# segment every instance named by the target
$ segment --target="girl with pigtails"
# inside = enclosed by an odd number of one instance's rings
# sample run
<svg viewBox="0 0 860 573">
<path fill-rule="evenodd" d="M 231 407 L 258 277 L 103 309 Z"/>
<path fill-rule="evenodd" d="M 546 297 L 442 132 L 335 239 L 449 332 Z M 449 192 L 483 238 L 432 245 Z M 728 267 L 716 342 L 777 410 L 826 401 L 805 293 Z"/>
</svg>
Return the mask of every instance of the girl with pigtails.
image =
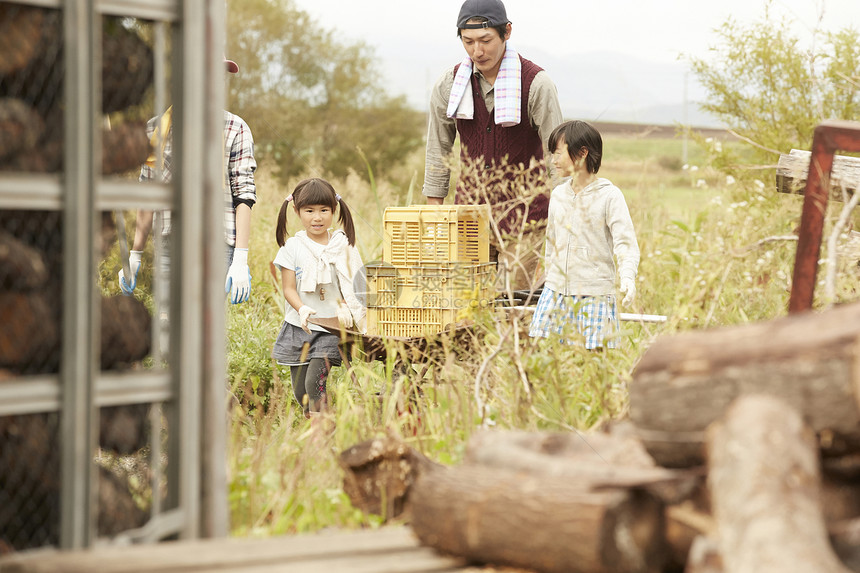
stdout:
<svg viewBox="0 0 860 573">
<path fill-rule="evenodd" d="M 307 419 L 326 408 L 326 381 L 331 367 L 340 365 L 339 337 L 313 322 L 312 318 L 336 318 L 343 328 L 366 332 L 366 307 L 355 294 L 356 279 L 360 279 L 363 265 L 359 252 L 355 247 L 355 231 L 352 216 L 346 203 L 327 180 L 312 178 L 300 182 L 282 204 L 276 225 L 276 239 L 280 248 L 273 262 L 280 274 L 283 294 L 287 303 L 284 321 L 273 348 L 272 357 L 281 365 L 289 366 L 294 394 Z M 286 219 L 291 204 L 304 229 L 287 239 Z M 337 210 L 342 230 L 330 230 Z"/>
</svg>

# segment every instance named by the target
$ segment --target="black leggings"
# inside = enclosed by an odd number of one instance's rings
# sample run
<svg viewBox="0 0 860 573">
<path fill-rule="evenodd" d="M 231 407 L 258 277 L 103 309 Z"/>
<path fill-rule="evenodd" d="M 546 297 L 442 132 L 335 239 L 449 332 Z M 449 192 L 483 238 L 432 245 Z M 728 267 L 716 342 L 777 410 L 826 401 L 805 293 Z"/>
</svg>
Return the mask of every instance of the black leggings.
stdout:
<svg viewBox="0 0 860 573">
<path fill-rule="evenodd" d="M 329 361 L 325 358 L 313 358 L 306 364 L 290 367 L 291 380 L 295 397 L 307 417 L 311 411 L 318 412 L 326 406 L 326 382 L 330 369 Z"/>
</svg>

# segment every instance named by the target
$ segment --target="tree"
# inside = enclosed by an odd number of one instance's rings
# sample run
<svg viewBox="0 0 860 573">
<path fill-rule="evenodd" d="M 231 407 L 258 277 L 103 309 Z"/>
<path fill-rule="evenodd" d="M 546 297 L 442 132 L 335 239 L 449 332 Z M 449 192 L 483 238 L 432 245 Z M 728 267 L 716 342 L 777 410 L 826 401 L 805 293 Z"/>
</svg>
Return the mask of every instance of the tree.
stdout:
<svg viewBox="0 0 860 573">
<path fill-rule="evenodd" d="M 715 115 L 740 136 L 756 144 L 751 156 L 760 164 L 775 164 L 774 154 L 787 153 L 791 148 L 806 149 L 810 147 L 814 128 L 824 119 L 841 119 L 856 120 L 860 115 L 860 38 L 857 31 L 849 28 L 835 33 L 815 33 L 816 41 L 812 47 L 804 48 L 785 21 L 772 21 L 768 4 L 762 21 L 745 27 L 730 19 L 717 30 L 719 44 L 711 49 L 713 58 L 691 58 L 692 70 L 709 94 L 701 108 Z M 726 167 L 738 162 L 729 149 L 721 150 L 715 159 L 717 166 Z"/>
<path fill-rule="evenodd" d="M 423 144 L 424 114 L 408 108 L 405 97 L 392 97 L 385 92 L 374 58 L 373 49 L 362 42 L 351 42 L 323 29 L 291 0 L 230 0 L 228 7 L 228 54 L 240 63 L 241 73 L 230 79 L 228 97 L 230 108 L 242 115 L 252 128 L 260 155 L 277 160 L 282 178 L 315 169 L 334 176 L 344 176 L 352 169 L 364 176 L 368 171 L 359 149 L 361 149 L 375 175 L 383 174 Z"/>
</svg>

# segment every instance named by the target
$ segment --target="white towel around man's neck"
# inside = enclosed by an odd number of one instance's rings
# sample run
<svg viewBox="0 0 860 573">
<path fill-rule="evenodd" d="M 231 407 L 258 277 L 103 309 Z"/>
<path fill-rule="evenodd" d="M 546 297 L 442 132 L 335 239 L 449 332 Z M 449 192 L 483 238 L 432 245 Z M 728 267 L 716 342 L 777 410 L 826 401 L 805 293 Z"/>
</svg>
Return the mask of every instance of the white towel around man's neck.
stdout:
<svg viewBox="0 0 860 573">
<path fill-rule="evenodd" d="M 522 96 L 521 63 L 518 53 L 508 42 L 494 85 L 494 97 L 495 123 L 504 127 L 510 127 L 519 124 L 521 120 Z M 471 78 L 473 71 L 473 64 L 470 58 L 466 57 L 460 65 L 455 76 L 448 102 L 447 115 L 451 119 L 474 119 L 474 98 L 471 87 Z"/>
</svg>

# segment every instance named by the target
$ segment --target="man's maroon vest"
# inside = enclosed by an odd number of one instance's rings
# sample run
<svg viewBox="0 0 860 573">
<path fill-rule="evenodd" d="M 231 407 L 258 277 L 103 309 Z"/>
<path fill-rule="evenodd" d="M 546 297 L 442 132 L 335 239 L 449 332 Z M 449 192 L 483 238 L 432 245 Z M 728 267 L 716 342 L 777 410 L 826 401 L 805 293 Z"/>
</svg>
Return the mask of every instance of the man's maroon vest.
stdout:
<svg viewBox="0 0 860 573">
<path fill-rule="evenodd" d="M 496 206 L 511 199 L 516 186 L 512 184 L 514 173 L 508 173 L 499 181 L 494 166 L 502 164 L 502 158 L 507 158 L 507 165 L 519 165 L 528 166 L 534 157 L 541 165 L 535 169 L 541 174 L 545 171 L 542 160 L 544 156 L 542 143 L 536 128 L 532 126 L 528 112 L 528 102 L 531 85 L 536 74 L 543 69 L 520 55 L 522 86 L 521 121 L 517 126 L 505 127 L 495 124 L 494 112 L 487 112 L 477 76 L 473 74 L 471 80 L 474 97 L 474 120 L 457 119 L 456 123 L 461 145 L 461 162 L 470 158 L 477 169 L 484 169 L 488 176 L 480 182 L 490 188 L 491 196 L 489 202 Z M 549 194 L 545 191 L 533 199 L 529 207 L 528 220 L 544 222 L 547 216 Z M 475 181 L 470 177 L 460 177 L 454 202 L 459 203 L 475 203 Z M 498 222 L 503 231 L 508 231 L 518 216 L 515 211 Z M 460 65 L 454 68 L 455 76 Z"/>
</svg>

